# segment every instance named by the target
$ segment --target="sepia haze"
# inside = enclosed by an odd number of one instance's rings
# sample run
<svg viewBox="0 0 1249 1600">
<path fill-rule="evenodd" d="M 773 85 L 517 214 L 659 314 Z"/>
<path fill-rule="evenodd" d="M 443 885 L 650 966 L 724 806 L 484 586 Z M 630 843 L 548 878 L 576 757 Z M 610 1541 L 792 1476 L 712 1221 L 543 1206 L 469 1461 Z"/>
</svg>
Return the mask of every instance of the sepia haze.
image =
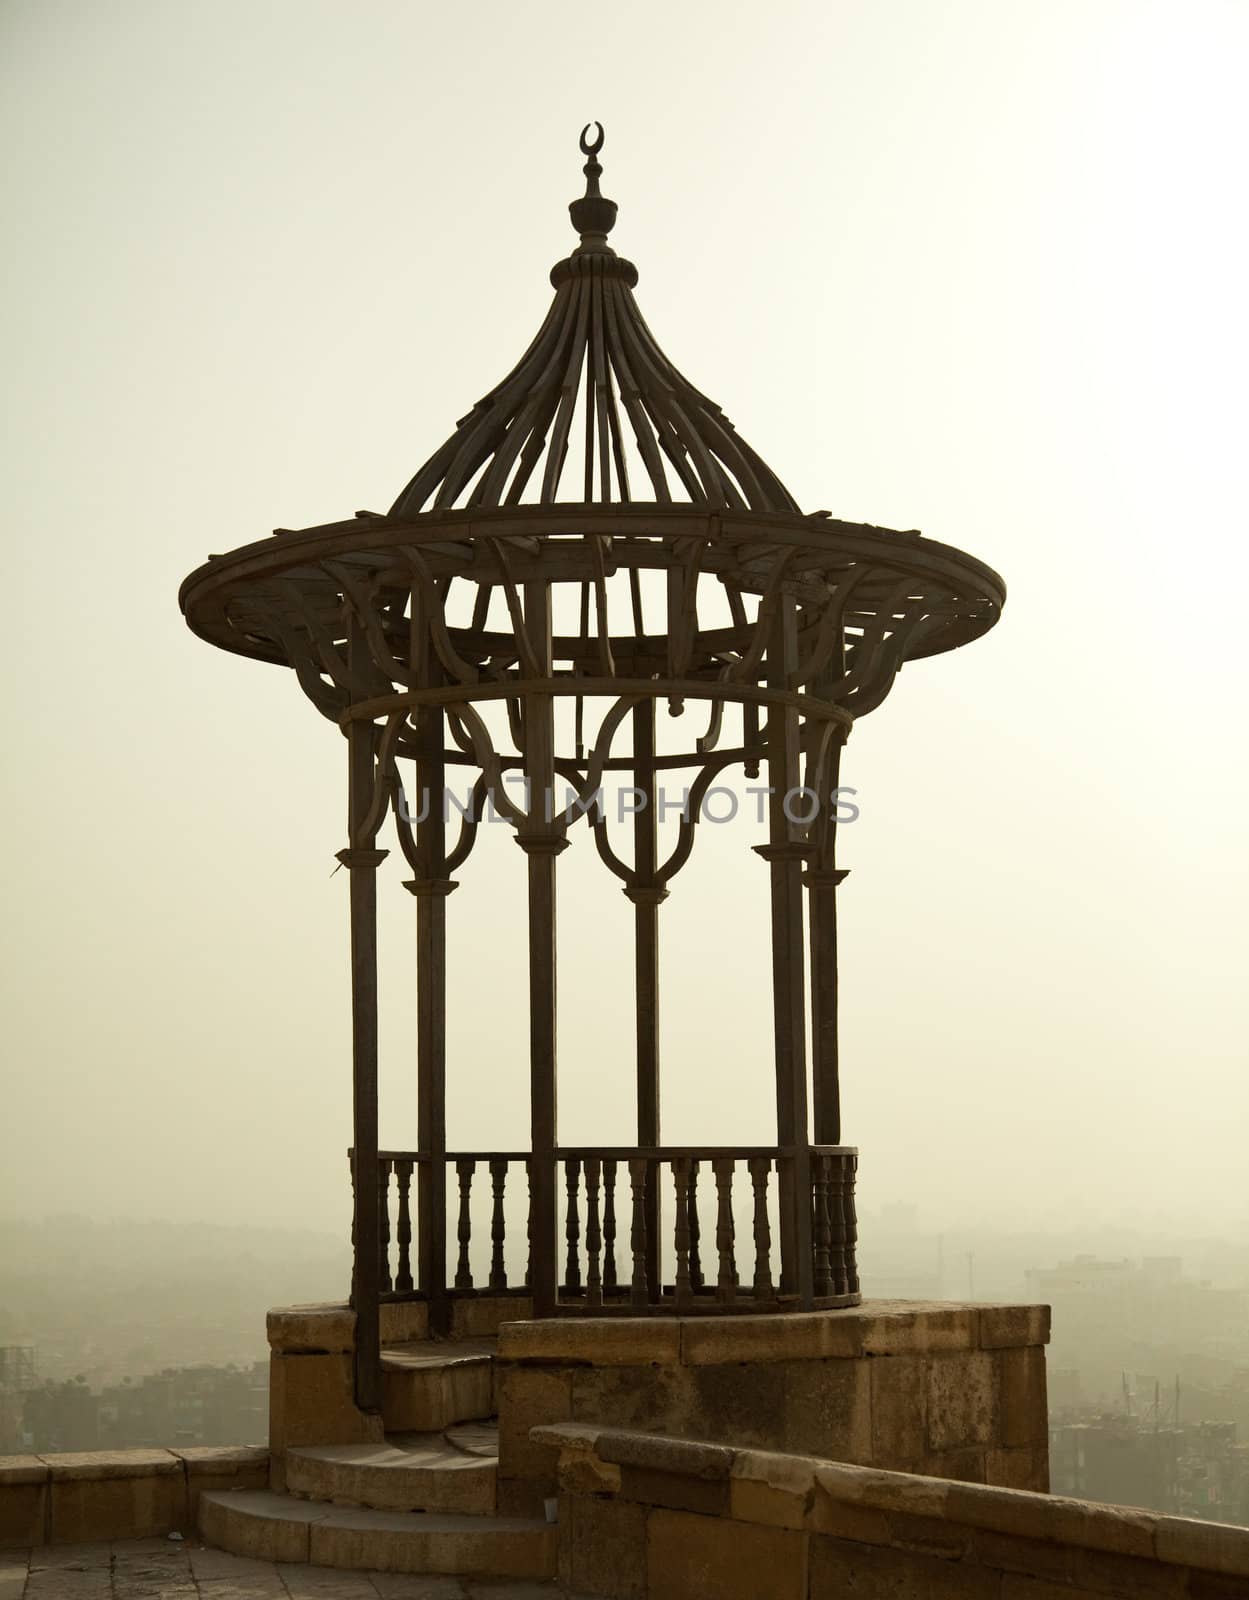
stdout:
<svg viewBox="0 0 1249 1600">
<path fill-rule="evenodd" d="M 345 836 L 345 747 L 285 673 L 205 648 L 178 615 L 178 582 L 210 552 L 390 503 L 418 465 L 525 349 L 549 302 L 548 269 L 573 243 L 566 206 L 582 190 L 576 134 L 592 116 L 606 125 L 603 189 L 621 206 L 613 243 L 639 267 L 641 309 L 682 371 L 723 406 L 804 507 L 957 543 L 1004 574 L 1009 599 L 1000 625 L 973 647 L 907 667 L 886 704 L 853 731 L 842 770 L 862 812 L 840 843 L 844 1137 L 861 1148 L 861 1205 L 917 1201 L 938 1226 L 964 1218 L 1071 1231 L 1111 1218 L 1232 1232 L 1247 1222 L 1244 631 L 1249 232 L 1242 191 L 1249 11 L 1222 3 L 868 4 L 439 10 L 414 5 L 10 3 L 0 14 L 4 208 L 16 235 L 5 266 L 7 634 L 6 1071 L 0 1211 L 348 1230 L 350 1099 L 347 874 L 331 875 Z M 668 1142 L 773 1139 L 766 868 L 749 850 L 763 832 L 748 813 L 703 834 L 661 917 L 663 1133 Z M 448 1095 L 451 1148 L 524 1145 L 528 1099 L 523 857 L 502 828 L 487 828 L 449 906 Z M 632 1140 L 631 909 L 583 836 L 560 870 L 560 1138 Z M 413 907 L 393 857 L 381 873 L 382 1145 L 415 1145 Z"/>
</svg>

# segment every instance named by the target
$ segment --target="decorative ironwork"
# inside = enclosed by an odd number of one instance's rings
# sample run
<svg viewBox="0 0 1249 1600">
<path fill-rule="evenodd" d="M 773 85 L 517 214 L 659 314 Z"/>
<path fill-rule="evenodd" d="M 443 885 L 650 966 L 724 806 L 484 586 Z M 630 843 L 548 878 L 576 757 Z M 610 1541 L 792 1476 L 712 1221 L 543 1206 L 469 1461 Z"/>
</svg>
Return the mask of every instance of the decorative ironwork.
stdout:
<svg viewBox="0 0 1249 1600">
<path fill-rule="evenodd" d="M 664 355 L 634 299 L 638 270 L 609 245 L 618 207 L 601 192 L 603 128 L 589 123 L 580 138 L 586 192 L 568 207 L 579 245 L 552 269 L 553 303 L 530 348 L 418 469 L 388 511 L 292 532 L 212 558 L 183 583 L 180 600 L 191 629 L 222 649 L 291 668 L 309 701 L 347 735 L 349 787 L 346 848 L 352 927 L 354 1140 L 352 1162 L 358 1404 L 378 1405 L 378 1302 L 383 1295 L 428 1298 L 432 1331 L 446 1330 L 451 1297 L 474 1289 L 470 1189 L 478 1161 L 491 1176 L 490 1253 L 477 1270 L 489 1293 L 525 1295 L 536 1314 L 848 1304 L 856 1297 L 853 1149 L 841 1145 L 836 977 L 837 805 L 841 750 L 856 720 L 880 706 L 905 664 L 961 646 L 994 626 L 1005 598 L 1001 579 L 973 557 L 924 537 L 802 512 L 775 472 Z M 770 876 L 777 1145 L 749 1151 L 664 1149 L 659 1122 L 659 914 L 727 777 L 738 770 L 753 781 L 767 767 L 767 843 L 758 847 Z M 525 853 L 528 880 L 531 1139 L 524 1154 L 449 1155 L 446 1149 L 446 907 L 489 811 L 508 821 Z M 637 1141 L 633 1148 L 571 1152 L 557 1146 L 555 888 L 558 856 L 580 823 L 634 907 Z M 418 1150 L 377 1151 L 376 881 L 382 828 L 389 826 L 412 874 L 418 949 Z M 509 1289 L 505 1260 L 508 1164 L 524 1162 L 526 1177 L 526 1286 Z M 738 1280 L 734 1176 L 740 1161 L 749 1179 L 754 1266 L 747 1291 Z M 700 1164 L 714 1177 L 716 1270 L 704 1285 L 698 1191 Z M 688 791 L 674 836 L 661 853 L 657 809 L 665 784 Z M 629 1255 L 617 1272 L 617 1176 L 627 1180 Z M 623 782 L 639 802 L 613 819 L 604 792 Z M 804 962 L 810 937 L 812 1059 L 807 1062 Z M 394 1171 L 399 1210 L 391 1263 L 389 1178 Z M 459 817 L 443 810 L 451 779 L 463 780 Z M 450 1173 L 458 1178 L 459 1216 L 447 1214 Z M 564 1275 L 558 1271 L 561 1188 L 564 1196 Z M 411 1268 L 414 1172 L 416 1271 Z M 452 1223 L 458 1255 L 447 1272 Z"/>
</svg>

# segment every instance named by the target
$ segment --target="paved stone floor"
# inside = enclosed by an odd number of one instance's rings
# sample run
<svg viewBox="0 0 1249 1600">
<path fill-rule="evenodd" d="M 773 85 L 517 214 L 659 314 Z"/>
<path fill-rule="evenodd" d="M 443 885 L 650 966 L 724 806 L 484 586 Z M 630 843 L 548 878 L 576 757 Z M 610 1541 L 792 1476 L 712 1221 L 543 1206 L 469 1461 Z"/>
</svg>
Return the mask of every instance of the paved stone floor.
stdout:
<svg viewBox="0 0 1249 1600">
<path fill-rule="evenodd" d="M 193 1542 L 155 1538 L 106 1544 L 47 1546 L 28 1551 L 0 1549 L 0 1600 L 578 1600 L 554 1584 L 520 1580 L 462 1578 L 384 1573 L 347 1572 L 305 1565 L 276 1564 L 237 1557 Z"/>
</svg>

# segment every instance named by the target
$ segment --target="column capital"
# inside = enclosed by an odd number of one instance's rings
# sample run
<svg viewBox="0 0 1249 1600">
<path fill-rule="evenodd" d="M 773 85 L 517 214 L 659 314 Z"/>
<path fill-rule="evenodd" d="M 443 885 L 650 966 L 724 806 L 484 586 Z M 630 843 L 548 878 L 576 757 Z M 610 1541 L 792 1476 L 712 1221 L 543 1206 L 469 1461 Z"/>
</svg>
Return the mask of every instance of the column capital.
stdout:
<svg viewBox="0 0 1249 1600">
<path fill-rule="evenodd" d="M 813 845 L 795 841 L 792 842 L 771 843 L 753 846 L 752 850 L 770 863 L 789 861 L 805 862 L 813 851 Z"/>
<path fill-rule="evenodd" d="M 569 841 L 565 836 L 533 835 L 527 836 L 517 833 L 514 840 L 527 854 L 556 856 L 561 853 L 568 847 Z"/>
<path fill-rule="evenodd" d="M 355 848 L 349 847 L 335 853 L 340 864 L 349 868 L 376 868 L 388 857 L 389 851 L 385 849 Z"/>
<path fill-rule="evenodd" d="M 665 885 L 657 883 L 626 885 L 622 891 L 634 905 L 660 905 L 669 897 L 669 891 Z"/>
<path fill-rule="evenodd" d="M 404 880 L 402 886 L 416 897 L 428 897 L 447 896 L 459 886 L 458 881 L 445 878 Z"/>
<path fill-rule="evenodd" d="M 850 869 L 825 869 L 811 867 L 802 874 L 802 882 L 811 889 L 837 888 L 849 874 Z"/>
</svg>

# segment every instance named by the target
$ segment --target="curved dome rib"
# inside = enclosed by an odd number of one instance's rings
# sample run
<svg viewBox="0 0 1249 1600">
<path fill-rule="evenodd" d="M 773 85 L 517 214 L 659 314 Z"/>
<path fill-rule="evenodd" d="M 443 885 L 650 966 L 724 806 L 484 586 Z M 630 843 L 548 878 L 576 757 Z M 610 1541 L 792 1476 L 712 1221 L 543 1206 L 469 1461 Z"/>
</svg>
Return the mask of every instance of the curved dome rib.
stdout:
<svg viewBox="0 0 1249 1600">
<path fill-rule="evenodd" d="M 462 418 L 451 436 L 418 471 L 392 506 L 390 516 L 412 517 L 427 509 L 555 503 L 567 479 L 571 441 L 583 441 L 581 500 L 587 503 L 633 503 L 629 461 L 648 480 L 652 501 L 666 505 L 682 499 L 707 509 L 798 512 L 797 504 L 768 465 L 738 434 L 719 406 L 694 387 L 665 356 L 634 300 L 637 269 L 608 246 L 605 230 L 583 233 L 581 247 L 551 271 L 556 296 L 533 342 L 512 371 Z"/>
</svg>

